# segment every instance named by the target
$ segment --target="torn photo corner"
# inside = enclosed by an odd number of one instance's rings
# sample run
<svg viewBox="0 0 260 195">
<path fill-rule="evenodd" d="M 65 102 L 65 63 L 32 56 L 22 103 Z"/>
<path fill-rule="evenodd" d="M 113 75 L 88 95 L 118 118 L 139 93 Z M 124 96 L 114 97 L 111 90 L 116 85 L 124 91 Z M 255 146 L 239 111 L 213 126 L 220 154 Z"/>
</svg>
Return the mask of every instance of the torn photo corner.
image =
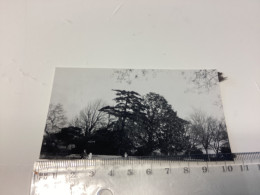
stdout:
<svg viewBox="0 0 260 195">
<path fill-rule="evenodd" d="M 212 160 L 222 154 L 231 153 L 220 94 L 219 81 L 225 80 L 223 74 L 214 69 L 200 70 L 120 69 L 62 68 L 56 68 L 51 98 L 43 138 L 40 156 L 41 159 L 61 159 L 102 158 L 129 156 L 166 156 L 185 155 L 212 154 Z"/>
</svg>

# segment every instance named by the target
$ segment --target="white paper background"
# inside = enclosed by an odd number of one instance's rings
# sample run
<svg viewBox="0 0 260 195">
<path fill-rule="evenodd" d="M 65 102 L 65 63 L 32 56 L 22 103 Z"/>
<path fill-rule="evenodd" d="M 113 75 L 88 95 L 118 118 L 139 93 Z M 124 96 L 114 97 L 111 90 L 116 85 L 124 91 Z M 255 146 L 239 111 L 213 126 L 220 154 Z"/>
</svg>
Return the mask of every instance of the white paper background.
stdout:
<svg viewBox="0 0 260 195">
<path fill-rule="evenodd" d="M 216 68 L 230 78 L 221 85 L 222 97 L 231 145 L 233 152 L 243 152 L 260 151 L 260 119 L 260 35 L 260 2 L 256 0 L 222 0 L 218 1 L 208 0 L 165 0 L 161 1 L 149 0 L 60 0 L 0 0 L 0 146 L 0 167 L 5 173 L 0 176 L 0 194 L 28 194 L 30 179 L 24 170 L 19 172 L 18 166 L 31 166 L 33 161 L 38 159 L 45 121 L 47 113 L 55 67 L 92 67 L 190 69 L 199 68 Z M 10 176 L 6 175 L 7 169 L 10 169 Z"/>
</svg>

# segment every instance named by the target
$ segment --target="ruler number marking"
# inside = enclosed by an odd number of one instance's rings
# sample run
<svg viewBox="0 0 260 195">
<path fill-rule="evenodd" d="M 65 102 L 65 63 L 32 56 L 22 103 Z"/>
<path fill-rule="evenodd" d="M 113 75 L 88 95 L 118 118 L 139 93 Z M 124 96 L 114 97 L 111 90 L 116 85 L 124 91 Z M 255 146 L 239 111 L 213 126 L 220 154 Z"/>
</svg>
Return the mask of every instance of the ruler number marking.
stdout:
<svg viewBox="0 0 260 195">
<path fill-rule="evenodd" d="M 233 171 L 233 167 L 230 165 L 226 166 L 222 166 L 223 170 L 223 172 L 232 172 Z"/>
<path fill-rule="evenodd" d="M 209 172 L 208 171 L 208 167 L 204 166 L 202 168 L 202 172 L 205 173 Z"/>
<path fill-rule="evenodd" d="M 76 172 L 70 172 L 69 177 L 70 178 L 77 178 Z"/>
<path fill-rule="evenodd" d="M 190 173 L 190 168 L 188 167 L 184 167 L 183 171 L 184 171 L 185 174 Z"/>
<path fill-rule="evenodd" d="M 89 177 L 93 177 L 95 174 L 95 172 L 93 171 L 89 171 L 88 174 Z"/>
<path fill-rule="evenodd" d="M 147 175 L 151 175 L 152 173 L 152 169 L 147 169 L 146 172 Z"/>
<path fill-rule="evenodd" d="M 240 165 L 241 171 L 241 172 L 245 171 L 249 171 L 249 169 L 248 165 Z"/>
<path fill-rule="evenodd" d="M 129 176 L 134 174 L 133 170 L 132 169 L 128 169 L 127 171 L 127 175 L 129 175 Z"/>
<path fill-rule="evenodd" d="M 108 174 L 108 175 L 113 176 L 115 175 L 114 170 L 110 170 Z"/>
<path fill-rule="evenodd" d="M 169 174 L 171 170 L 169 169 L 171 168 L 165 168 L 166 172 L 166 174 Z"/>
<path fill-rule="evenodd" d="M 52 174 L 53 178 L 56 179 L 57 177 L 57 172 L 53 173 Z"/>
<path fill-rule="evenodd" d="M 39 175 L 39 180 L 44 179 L 42 180 L 46 180 L 48 176 L 48 173 L 44 173 L 40 172 Z"/>
</svg>

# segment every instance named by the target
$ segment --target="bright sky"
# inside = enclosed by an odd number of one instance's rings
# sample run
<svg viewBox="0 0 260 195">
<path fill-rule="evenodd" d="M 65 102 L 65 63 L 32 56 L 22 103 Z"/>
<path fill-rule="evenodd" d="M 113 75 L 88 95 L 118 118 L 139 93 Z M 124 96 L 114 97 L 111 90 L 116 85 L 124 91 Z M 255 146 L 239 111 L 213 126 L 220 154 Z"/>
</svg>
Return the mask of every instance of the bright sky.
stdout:
<svg viewBox="0 0 260 195">
<path fill-rule="evenodd" d="M 114 105 L 115 92 L 111 89 L 117 89 L 132 90 L 137 92 L 141 95 L 144 95 L 150 92 L 154 92 L 163 96 L 172 106 L 175 112 L 177 111 L 178 116 L 184 119 L 188 119 L 189 115 L 193 112 L 193 109 L 200 109 L 208 114 L 219 118 L 223 117 L 223 110 L 214 104 L 217 101 L 220 94 L 219 86 L 213 88 L 210 92 L 206 92 L 199 94 L 196 92 L 186 91 L 193 86 L 188 80 L 183 77 L 190 75 L 194 72 L 192 70 L 153 70 L 155 71 L 148 70 L 146 75 L 132 80 L 131 85 L 124 81 L 119 82 L 115 73 L 115 69 L 104 69 L 70 68 L 56 68 L 51 100 L 52 104 L 61 103 L 64 107 L 64 109 L 69 120 L 78 114 L 80 110 L 86 106 L 90 102 L 100 99 L 104 100 L 109 105 Z M 141 70 L 134 70 L 134 73 L 141 75 Z M 184 71 L 184 75 L 181 74 Z"/>
</svg>

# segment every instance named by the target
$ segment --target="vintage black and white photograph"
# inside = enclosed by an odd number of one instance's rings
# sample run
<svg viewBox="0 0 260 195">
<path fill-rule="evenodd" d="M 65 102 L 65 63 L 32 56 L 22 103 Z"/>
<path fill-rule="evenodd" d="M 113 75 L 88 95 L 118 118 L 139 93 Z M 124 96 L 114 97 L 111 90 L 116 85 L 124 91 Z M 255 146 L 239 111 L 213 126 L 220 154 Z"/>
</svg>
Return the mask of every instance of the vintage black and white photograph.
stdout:
<svg viewBox="0 0 260 195">
<path fill-rule="evenodd" d="M 104 157 L 117 156 L 170 156 L 179 155 L 212 154 L 219 155 L 231 152 L 221 99 L 219 83 L 226 79 L 223 74 L 214 69 L 204 70 L 179 70 L 125 69 L 56 68 L 51 98 L 44 132 L 40 158 L 45 159 L 76 159 L 100 156 Z"/>
</svg>

